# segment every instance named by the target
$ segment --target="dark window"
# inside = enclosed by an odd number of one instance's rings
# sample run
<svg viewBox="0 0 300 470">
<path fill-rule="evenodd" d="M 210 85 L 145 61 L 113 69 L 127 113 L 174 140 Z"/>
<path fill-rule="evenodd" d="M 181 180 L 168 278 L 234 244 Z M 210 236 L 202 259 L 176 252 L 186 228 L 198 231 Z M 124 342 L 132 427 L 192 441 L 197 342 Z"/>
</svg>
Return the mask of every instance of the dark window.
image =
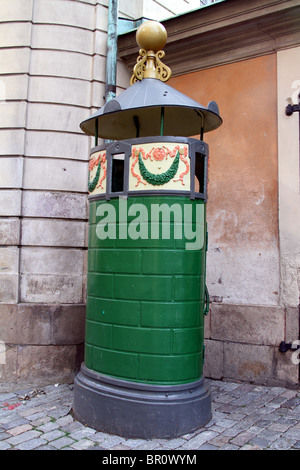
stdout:
<svg viewBox="0 0 300 470">
<path fill-rule="evenodd" d="M 124 154 L 116 154 L 112 156 L 112 192 L 123 192 L 124 188 L 124 166 L 125 158 Z"/>
<path fill-rule="evenodd" d="M 195 154 L 195 192 L 204 193 L 205 187 L 205 156 L 197 152 Z"/>
</svg>

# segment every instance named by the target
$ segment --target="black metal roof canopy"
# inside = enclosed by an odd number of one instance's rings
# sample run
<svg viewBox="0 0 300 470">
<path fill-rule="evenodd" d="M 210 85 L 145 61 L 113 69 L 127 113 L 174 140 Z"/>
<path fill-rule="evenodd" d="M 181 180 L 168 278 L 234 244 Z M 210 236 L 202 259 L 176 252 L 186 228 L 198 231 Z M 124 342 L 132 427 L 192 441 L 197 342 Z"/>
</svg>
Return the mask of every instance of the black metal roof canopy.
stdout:
<svg viewBox="0 0 300 470">
<path fill-rule="evenodd" d="M 116 140 L 162 135 L 169 136 L 180 136 L 187 137 L 211 131 L 219 127 L 222 122 L 216 102 L 212 101 L 205 107 L 165 83 L 171 74 L 170 69 L 161 62 L 160 58 L 164 56 L 164 52 L 158 49 L 166 43 L 166 31 L 162 25 L 153 21 L 149 21 L 140 26 L 137 32 L 137 42 L 142 48 L 135 67 L 130 87 L 115 98 L 109 101 L 95 113 L 80 124 L 81 129 L 88 135 L 96 135 L 105 139 Z"/>
<path fill-rule="evenodd" d="M 153 78 L 146 78 L 135 83 L 117 97 L 106 104 L 90 117 L 80 124 L 81 129 L 88 135 L 95 135 L 95 121 L 98 117 L 98 136 L 107 139 L 117 140 L 160 135 L 161 131 L 161 111 L 164 107 L 164 127 L 163 134 L 173 136 L 190 136 L 200 134 L 203 127 L 203 132 L 208 132 L 217 128 L 223 123 L 219 114 L 217 104 L 212 101 L 207 108 L 161 81 Z"/>
</svg>

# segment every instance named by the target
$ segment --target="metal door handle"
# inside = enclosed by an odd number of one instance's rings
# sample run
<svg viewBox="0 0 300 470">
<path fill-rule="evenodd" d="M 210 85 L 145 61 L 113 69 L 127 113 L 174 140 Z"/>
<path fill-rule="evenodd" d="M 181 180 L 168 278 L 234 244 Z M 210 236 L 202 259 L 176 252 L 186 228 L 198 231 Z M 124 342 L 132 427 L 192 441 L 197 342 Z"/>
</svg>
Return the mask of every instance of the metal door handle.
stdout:
<svg viewBox="0 0 300 470">
<path fill-rule="evenodd" d="M 209 311 L 209 301 L 210 303 L 209 293 L 206 285 L 205 287 L 205 297 L 204 312 L 203 310 L 204 315 L 207 315 Z"/>
</svg>

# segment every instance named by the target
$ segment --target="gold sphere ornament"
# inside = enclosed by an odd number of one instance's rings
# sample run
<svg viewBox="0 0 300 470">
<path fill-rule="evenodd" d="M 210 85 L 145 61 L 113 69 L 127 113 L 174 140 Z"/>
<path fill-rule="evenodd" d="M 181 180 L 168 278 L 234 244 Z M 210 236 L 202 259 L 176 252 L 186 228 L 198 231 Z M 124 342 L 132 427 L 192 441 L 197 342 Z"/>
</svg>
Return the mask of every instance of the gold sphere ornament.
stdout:
<svg viewBox="0 0 300 470">
<path fill-rule="evenodd" d="M 165 55 L 164 51 L 162 50 L 167 41 L 167 32 L 164 26 L 160 23 L 156 21 L 151 20 L 141 24 L 136 33 L 136 40 L 139 47 L 140 47 L 139 54 L 136 65 L 134 67 L 132 76 L 130 82 L 132 84 L 145 78 L 154 78 L 163 81 L 167 81 L 171 75 L 171 71 L 161 60 Z"/>
<path fill-rule="evenodd" d="M 156 21 L 148 21 L 141 24 L 136 33 L 136 41 L 140 48 L 147 50 L 159 51 L 164 47 L 167 41 L 167 32 L 164 26 L 160 23 Z"/>
</svg>

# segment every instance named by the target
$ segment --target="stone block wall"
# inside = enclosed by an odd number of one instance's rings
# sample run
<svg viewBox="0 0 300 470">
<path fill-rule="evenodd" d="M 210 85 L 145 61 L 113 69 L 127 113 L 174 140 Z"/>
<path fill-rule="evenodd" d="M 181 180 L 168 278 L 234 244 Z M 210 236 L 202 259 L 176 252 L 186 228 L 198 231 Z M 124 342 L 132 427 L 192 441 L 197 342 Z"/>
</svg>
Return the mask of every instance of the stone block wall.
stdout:
<svg viewBox="0 0 300 470">
<path fill-rule="evenodd" d="M 289 351 L 283 354 L 279 350 L 279 345 L 282 340 L 292 344 L 298 337 L 299 327 L 299 313 L 298 308 L 286 308 L 275 306 L 234 305 L 213 303 L 208 316 L 205 320 L 205 354 L 204 371 L 206 376 L 217 379 L 237 380 L 273 386 L 297 387 L 299 378 L 299 354 L 295 351 Z"/>
<path fill-rule="evenodd" d="M 87 227 L 88 210 L 87 195 L 88 160 L 91 141 L 80 129 L 79 124 L 104 103 L 108 1 L 82 0 L 2 0 L 0 6 L 0 110 L 0 340 L 5 349 L 5 359 L 0 366 L 0 383 L 47 382 L 71 381 L 83 356 L 86 284 Z M 118 66 L 118 92 L 127 87 L 129 74 L 119 61 Z"/>
<path fill-rule="evenodd" d="M 5 348 L 0 365 L 0 390 L 12 387 L 21 387 L 25 384 L 40 385 L 51 383 L 62 383 L 71 381 L 82 360 L 83 353 L 85 306 L 72 304 L 66 305 L 43 303 L 21 303 L 19 304 L 0 304 L 0 329 Z"/>
</svg>

